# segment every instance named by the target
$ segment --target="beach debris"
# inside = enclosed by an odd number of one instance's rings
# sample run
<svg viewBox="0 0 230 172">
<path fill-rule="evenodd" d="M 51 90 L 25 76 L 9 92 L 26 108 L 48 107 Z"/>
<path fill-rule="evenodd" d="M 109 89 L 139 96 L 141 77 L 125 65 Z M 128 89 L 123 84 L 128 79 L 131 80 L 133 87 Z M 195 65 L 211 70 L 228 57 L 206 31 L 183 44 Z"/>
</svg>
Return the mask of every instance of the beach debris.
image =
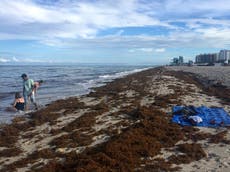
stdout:
<svg viewBox="0 0 230 172">
<path fill-rule="evenodd" d="M 219 127 L 230 126 L 230 117 L 226 111 L 222 108 L 216 107 L 210 107 L 202 106 L 198 107 L 188 106 L 174 106 L 172 111 L 173 111 L 174 116 L 172 117 L 172 121 L 179 124 L 183 126 L 190 126 L 194 125 L 202 127 Z"/>
<path fill-rule="evenodd" d="M 195 116 L 197 115 L 193 116 L 189 116 L 188 118 L 193 125 L 195 125 L 204 121 L 203 120 L 200 116 Z"/>
</svg>

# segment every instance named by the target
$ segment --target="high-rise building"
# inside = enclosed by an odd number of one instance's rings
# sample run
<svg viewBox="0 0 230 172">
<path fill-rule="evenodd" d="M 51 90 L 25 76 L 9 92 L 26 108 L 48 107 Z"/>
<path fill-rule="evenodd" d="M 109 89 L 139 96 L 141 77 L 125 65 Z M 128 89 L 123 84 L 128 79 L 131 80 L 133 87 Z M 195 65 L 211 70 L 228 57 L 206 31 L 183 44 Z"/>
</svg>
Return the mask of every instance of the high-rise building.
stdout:
<svg viewBox="0 0 230 172">
<path fill-rule="evenodd" d="M 218 62 L 218 54 L 217 53 L 214 53 L 210 54 L 201 54 L 196 56 L 196 63 L 214 63 Z"/>
<path fill-rule="evenodd" d="M 178 58 L 173 58 L 173 62 L 174 64 L 178 64 L 179 61 Z"/>
<path fill-rule="evenodd" d="M 179 64 L 183 64 L 184 63 L 183 56 L 179 56 L 178 62 Z"/>
<path fill-rule="evenodd" d="M 184 63 L 183 56 L 179 56 L 179 58 L 173 58 L 171 64 L 172 65 L 176 66 L 181 65 L 185 64 Z"/>
<path fill-rule="evenodd" d="M 219 61 L 221 62 L 225 62 L 230 60 L 230 50 L 220 50 L 219 55 Z"/>
</svg>

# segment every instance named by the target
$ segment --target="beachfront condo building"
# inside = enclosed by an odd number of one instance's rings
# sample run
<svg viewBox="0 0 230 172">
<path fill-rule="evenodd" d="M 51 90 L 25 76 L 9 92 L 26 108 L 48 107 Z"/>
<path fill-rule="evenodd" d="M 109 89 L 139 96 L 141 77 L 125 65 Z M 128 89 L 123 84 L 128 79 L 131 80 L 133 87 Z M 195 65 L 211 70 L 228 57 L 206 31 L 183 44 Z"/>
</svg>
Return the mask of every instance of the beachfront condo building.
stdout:
<svg viewBox="0 0 230 172">
<path fill-rule="evenodd" d="M 228 63 L 228 62 L 230 59 L 230 50 L 220 50 L 219 55 L 219 61 L 223 63 Z"/>
<path fill-rule="evenodd" d="M 218 60 L 218 53 L 211 53 L 207 54 L 201 54 L 196 56 L 196 60 L 194 61 L 198 64 L 203 63 L 214 63 L 218 62 L 219 58 Z"/>
<path fill-rule="evenodd" d="M 176 57 L 175 59 L 174 57 L 170 65 L 176 66 L 183 65 L 184 64 L 184 60 L 183 56 L 179 56 L 179 58 Z"/>
</svg>

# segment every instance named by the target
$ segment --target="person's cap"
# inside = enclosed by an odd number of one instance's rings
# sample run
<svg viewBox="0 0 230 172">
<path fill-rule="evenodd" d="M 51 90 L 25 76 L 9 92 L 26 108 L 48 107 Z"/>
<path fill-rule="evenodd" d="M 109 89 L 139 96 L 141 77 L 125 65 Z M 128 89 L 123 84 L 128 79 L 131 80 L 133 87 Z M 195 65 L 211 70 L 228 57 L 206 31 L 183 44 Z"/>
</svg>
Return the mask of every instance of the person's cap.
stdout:
<svg viewBox="0 0 230 172">
<path fill-rule="evenodd" d="M 27 77 L 27 75 L 25 73 L 21 75 L 22 78 Z"/>
</svg>

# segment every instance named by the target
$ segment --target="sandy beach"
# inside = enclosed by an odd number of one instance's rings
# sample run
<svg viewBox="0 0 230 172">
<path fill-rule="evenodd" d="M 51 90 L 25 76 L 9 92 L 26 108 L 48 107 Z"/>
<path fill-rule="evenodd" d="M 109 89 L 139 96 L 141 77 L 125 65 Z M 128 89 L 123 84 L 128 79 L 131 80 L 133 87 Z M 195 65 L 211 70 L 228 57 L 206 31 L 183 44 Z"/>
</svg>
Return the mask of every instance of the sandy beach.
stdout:
<svg viewBox="0 0 230 172">
<path fill-rule="evenodd" d="M 230 77 L 229 72 L 230 74 L 230 69 L 229 67 L 221 66 L 208 66 L 204 67 L 200 66 L 194 66 L 190 67 L 184 66 L 178 66 L 174 67 L 168 67 L 169 70 L 181 71 L 194 73 L 197 74 L 200 79 L 205 78 L 206 81 L 212 82 L 214 83 L 218 81 L 222 82 L 222 86 L 223 85 L 230 87 Z"/>
<path fill-rule="evenodd" d="M 11 124 L 3 125 L 0 131 L 0 171 L 4 172 L 9 171 L 44 171 L 48 172 L 61 171 L 176 171 L 211 171 L 229 172 L 230 168 L 230 136 L 229 127 L 208 128 L 204 127 L 184 127 L 171 122 L 172 114 L 172 107 L 176 105 L 191 105 L 195 106 L 222 107 L 230 114 L 230 88 L 229 67 L 222 68 L 208 67 L 158 67 L 129 75 L 123 78 L 117 79 L 101 87 L 93 89 L 89 94 L 56 101 L 37 111 L 21 117 L 16 117 Z"/>
</svg>

